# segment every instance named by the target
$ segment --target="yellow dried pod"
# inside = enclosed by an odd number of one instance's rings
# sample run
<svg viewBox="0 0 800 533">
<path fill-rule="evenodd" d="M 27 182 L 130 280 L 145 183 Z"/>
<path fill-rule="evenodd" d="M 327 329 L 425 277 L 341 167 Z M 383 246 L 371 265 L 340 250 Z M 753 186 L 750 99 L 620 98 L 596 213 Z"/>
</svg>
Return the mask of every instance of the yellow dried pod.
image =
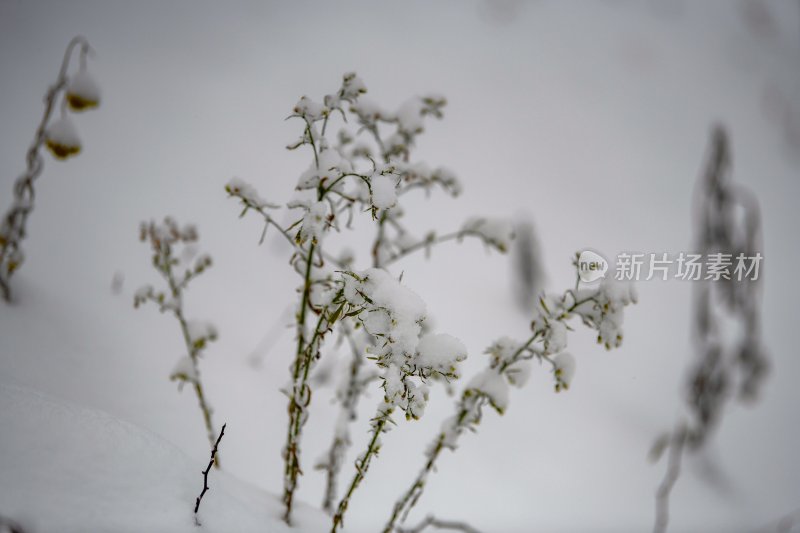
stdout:
<svg viewBox="0 0 800 533">
<path fill-rule="evenodd" d="M 100 91 L 98 86 L 83 64 L 75 76 L 71 79 L 66 91 L 66 101 L 72 111 L 82 111 L 98 107 L 100 100 Z"/>
<path fill-rule="evenodd" d="M 51 125 L 47 130 L 45 137 L 46 146 L 57 159 L 66 159 L 79 153 L 82 147 L 80 140 L 74 127 L 68 116 L 62 114 L 62 117 Z"/>
</svg>

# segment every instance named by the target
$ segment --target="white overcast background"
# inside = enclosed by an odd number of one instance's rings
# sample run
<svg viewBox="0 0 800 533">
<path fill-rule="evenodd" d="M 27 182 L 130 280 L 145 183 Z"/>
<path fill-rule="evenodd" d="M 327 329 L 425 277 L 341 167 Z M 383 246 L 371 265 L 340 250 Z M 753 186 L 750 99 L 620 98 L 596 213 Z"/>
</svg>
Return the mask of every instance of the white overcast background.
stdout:
<svg viewBox="0 0 800 533">
<path fill-rule="evenodd" d="M 25 386 L 71 402 L 103 410 L 159 434 L 199 461 L 207 456 L 207 443 L 194 396 L 166 379 L 183 348 L 175 321 L 150 306 L 134 311 L 131 294 L 140 284 L 156 282 L 147 245 L 138 242 L 138 222 L 168 215 L 199 225 L 201 248 L 212 255 L 216 265 L 194 283 L 186 300 L 188 316 L 214 321 L 221 333 L 201 364 L 217 422 L 229 424 L 221 447 L 226 471 L 273 494 L 281 491 L 287 401 L 278 390 L 287 380 L 293 334 L 286 329 L 257 369 L 247 359 L 292 300 L 298 279 L 287 264 L 289 250 L 273 238 L 258 246 L 261 226 L 254 217 L 240 221 L 236 203 L 226 198 L 222 185 L 234 175 L 252 182 L 269 201 L 287 201 L 309 155 L 283 148 L 301 133 L 297 122 L 283 120 L 302 94 L 318 99 L 337 88 L 343 72 L 354 70 L 365 80 L 371 98 L 391 109 L 413 95 L 434 91 L 449 98 L 444 120 L 431 122 L 418 143 L 417 159 L 454 169 L 466 187 L 462 198 L 409 196 L 406 217 L 419 235 L 432 226 L 448 232 L 470 215 L 529 216 L 536 223 L 549 290 L 560 291 L 575 280 L 570 260 L 574 251 L 589 247 L 610 256 L 624 250 L 677 253 L 692 248 L 692 188 L 703 166 L 711 124 L 723 122 L 732 136 L 733 178 L 756 192 L 762 206 L 764 239 L 764 337 L 773 365 L 758 404 L 731 407 L 706 453 L 690 458 L 673 496 L 672 531 L 755 531 L 800 507 L 800 360 L 797 352 L 800 166 L 800 7 L 796 1 L 417 2 L 373 3 L 52 2 L 0 0 L 0 210 L 9 207 L 13 181 L 24 168 L 24 155 L 41 115 L 44 91 L 55 78 L 65 46 L 76 33 L 86 36 L 97 53 L 88 65 L 104 91 L 101 109 L 74 117 L 85 151 L 66 163 L 47 157 L 26 242 L 27 261 L 13 281 L 20 303 L 0 308 L 0 382 Z M 506 416 L 487 413 L 477 435 L 466 435 L 456 453 L 445 453 L 410 521 L 431 513 L 468 522 L 486 532 L 559 531 L 647 531 L 653 526 L 654 492 L 665 470 L 645 460 L 651 442 L 681 414 L 684 375 L 692 356 L 689 341 L 691 283 L 677 281 L 639 282 L 640 303 L 627 310 L 623 347 L 606 353 L 583 328 L 569 339 L 579 367 L 571 390 L 556 395 L 545 367 L 521 390 L 513 390 Z M 470 350 L 466 376 L 485 365 L 484 348 L 500 335 L 527 338 L 528 320 L 514 304 L 510 261 L 474 242 L 442 245 L 427 262 L 420 254 L 394 269 L 427 303 L 439 329 L 461 338 Z M 437 390 L 422 421 L 397 424 L 350 505 L 348 531 L 376 531 L 423 461 L 423 450 L 453 403 Z M 335 411 L 329 389 L 317 393 L 304 439 L 305 469 L 298 498 L 315 505 L 322 500 L 323 475 L 310 466 L 328 448 Z M 356 450 L 367 444 L 366 421 L 380 395 L 377 389 L 361 405 L 362 418 L 353 431 Z M 110 289 L 116 272 L 125 279 L 120 295 Z"/>
</svg>

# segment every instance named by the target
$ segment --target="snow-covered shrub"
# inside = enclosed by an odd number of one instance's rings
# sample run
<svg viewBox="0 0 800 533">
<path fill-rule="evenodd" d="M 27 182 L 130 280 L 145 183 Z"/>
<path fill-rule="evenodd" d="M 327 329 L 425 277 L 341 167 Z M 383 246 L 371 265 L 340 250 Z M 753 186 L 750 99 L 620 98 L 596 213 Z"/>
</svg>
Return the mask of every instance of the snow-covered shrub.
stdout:
<svg viewBox="0 0 800 533">
<path fill-rule="evenodd" d="M 27 220 L 34 207 L 35 192 L 34 183 L 43 170 L 44 160 L 39 149 L 44 145 L 56 159 L 62 160 L 78 154 L 83 147 L 68 111 L 81 111 L 99 106 L 101 92 L 87 69 L 87 56 L 91 49 L 86 39 L 79 36 L 72 39 L 68 45 L 55 83 L 49 87 L 44 99 L 45 111 L 26 154 L 27 167 L 14 183 L 12 204 L 0 223 L 0 291 L 7 302 L 11 300 L 10 278 L 25 260 L 21 244 L 26 235 Z M 72 77 L 68 73 L 70 60 L 76 47 L 79 49 L 80 68 Z M 60 104 L 60 117 L 51 124 L 51 115 Z"/>
<path fill-rule="evenodd" d="M 307 169 L 298 176 L 295 196 L 286 206 L 299 212 L 294 222 L 284 227 L 271 215 L 278 205 L 264 200 L 253 187 L 237 178 L 226 184 L 226 191 L 243 205 L 242 214 L 255 210 L 265 219 L 264 233 L 272 225 L 294 248 L 290 263 L 302 279 L 296 312 L 297 346 L 290 372 L 287 442 L 283 452 L 285 461 L 284 496 L 287 523 L 290 519 L 293 499 L 301 469 L 301 437 L 312 395 L 309 375 L 320 354 L 320 347 L 332 331 L 351 345 L 353 364 L 337 395 L 343 408 L 328 455 L 316 464 L 329 475 L 324 507 L 334 513 L 334 529 L 340 526 L 350 498 L 380 447 L 380 435 L 389 429 L 394 411 L 400 409 L 408 420 L 423 416 L 430 386 L 436 381 L 452 381 L 459 377 L 458 363 L 467 357 L 466 348 L 453 336 L 428 331 L 426 306 L 420 298 L 386 270 L 389 265 L 416 251 L 428 251 L 437 244 L 472 236 L 484 241 L 489 247 L 505 252 L 513 235 L 511 223 L 477 217 L 449 233 L 428 232 L 421 240 L 413 237 L 403 223 L 402 197 L 417 188 L 430 193 L 436 187 L 455 197 L 462 188 L 452 171 L 411 160 L 411 152 L 429 117 L 441 118 L 446 101 L 440 96 L 414 97 L 393 112 L 365 99 L 366 86 L 353 72 L 344 75 L 340 89 L 319 102 L 305 96 L 296 103 L 291 117 L 300 120 L 304 128 L 299 139 L 288 146 L 290 150 L 307 147 L 312 158 Z M 333 509 L 337 479 L 350 440 L 348 424 L 355 419 L 358 400 L 364 389 L 377 378 L 384 393 L 371 424 L 371 435 L 345 495 Z M 348 250 L 328 251 L 327 234 L 347 228 L 357 212 L 369 212 L 377 233 L 359 258 Z M 349 121 L 334 135 L 329 134 L 335 116 Z M 354 270 L 357 259 L 368 259 L 370 268 Z"/>
<path fill-rule="evenodd" d="M 263 199 L 253 186 L 237 178 L 230 180 L 224 189 L 242 204 L 242 216 L 254 210 L 265 220 L 261 241 L 271 225 L 293 247 L 289 263 L 300 279 L 296 317 L 296 347 L 290 371 L 287 438 L 283 449 L 285 521 L 290 524 L 302 459 L 302 436 L 315 383 L 310 377 L 324 345 L 332 336 L 349 345 L 353 360 L 335 395 L 342 405 L 330 450 L 316 465 L 328 475 L 323 506 L 332 516 L 332 532 L 341 527 L 352 496 L 368 472 L 370 463 L 380 450 L 382 437 L 394 423 L 393 415 L 400 410 L 409 421 L 423 417 L 431 388 L 439 382 L 448 385 L 461 377 L 460 364 L 467 356 L 467 348 L 453 335 L 432 331 L 425 302 L 388 270 L 393 264 L 416 251 L 429 251 L 440 243 L 475 237 L 491 249 L 506 253 L 515 235 L 511 221 L 475 216 L 445 234 L 432 231 L 417 239 L 406 229 L 402 204 L 406 194 L 420 188 L 428 194 L 437 188 L 454 197 L 461 192 L 461 184 L 451 171 L 411 159 L 411 152 L 430 117 L 441 118 L 446 99 L 433 95 L 412 98 L 394 110 L 388 110 L 365 98 L 366 86 L 354 73 L 347 73 L 337 91 L 317 101 L 305 96 L 297 102 L 290 117 L 302 123 L 302 134 L 287 149 L 308 148 L 310 163 L 297 179 L 295 195 L 285 206 L 297 213 L 289 224 L 281 225 L 273 215 L 280 204 Z M 608 283 L 594 289 L 575 289 L 557 297 L 542 297 L 533 324 L 533 335 L 526 343 L 503 338 L 489 348 L 490 364 L 486 370 L 471 379 L 459 401 L 457 416 L 448 421 L 430 455 L 425 477 L 442 448 L 454 448 L 459 433 L 477 423 L 482 406 L 489 404 L 502 413 L 508 405 L 508 385 L 522 386 L 526 382 L 532 358 L 552 365 L 557 390 L 569 388 L 574 372 L 574 359 L 566 351 L 567 322 L 575 316 L 598 332 L 598 340 L 609 348 L 621 342 L 622 307 L 634 300 L 631 291 Z M 356 419 L 358 401 L 363 392 L 374 385 L 384 391 L 369 425 L 369 441 L 356 459 L 355 470 L 343 496 L 336 501 L 337 480 L 350 439 L 349 424 Z M 367 213 L 375 227 L 375 235 L 362 251 L 331 250 L 329 234 L 347 229 L 357 213 Z M 422 483 L 403 497 L 386 531 L 396 528 L 399 514 L 418 499 Z M 345 122 L 332 136 L 333 119 Z"/>
<path fill-rule="evenodd" d="M 482 417 L 483 406 L 489 406 L 502 415 L 509 406 L 510 387 L 522 387 L 527 383 L 533 362 L 550 364 L 557 392 L 568 389 L 575 374 L 575 358 L 566 350 L 569 322 L 578 321 L 598 332 L 598 342 L 609 348 L 613 346 L 600 333 L 610 323 L 615 324 L 614 346 L 618 346 L 622 338 L 621 327 L 624 307 L 636 301 L 635 289 L 631 285 L 618 283 L 608 278 L 595 288 L 568 290 L 562 295 L 544 295 L 540 299 L 531 324 L 531 334 L 527 340 L 521 341 L 503 336 L 488 347 L 485 353 L 490 357 L 487 367 L 471 378 L 456 403 L 455 413 L 444 421 L 440 432 L 428 448 L 424 465 L 410 486 L 399 498 L 384 529 L 384 533 L 394 532 L 421 496 L 428 477 L 436 467 L 436 462 L 443 449 L 455 450 L 459 439 L 465 430 L 475 430 Z"/>
<path fill-rule="evenodd" d="M 179 357 L 169 378 L 176 381 L 180 390 L 187 383 L 193 388 L 198 400 L 210 444 L 213 448 L 217 438 L 217 432 L 212 421 L 212 409 L 207 400 L 200 376 L 199 360 L 208 343 L 216 340 L 218 335 L 216 328 L 210 322 L 188 319 L 185 314 L 183 298 L 190 282 L 212 265 L 211 257 L 207 254 L 195 255 L 192 245 L 198 240 L 198 232 L 192 224 L 181 227 L 172 219 L 168 217 L 161 223 L 152 222 L 140 224 L 140 240 L 150 242 L 153 266 L 167 284 L 162 288 L 155 288 L 151 285 L 144 285 L 135 292 L 134 299 L 135 308 L 150 301 L 157 305 L 160 311 L 172 314 L 178 322 L 185 345 L 185 353 Z M 214 457 L 215 465 L 219 466 L 219 454 Z"/>
</svg>

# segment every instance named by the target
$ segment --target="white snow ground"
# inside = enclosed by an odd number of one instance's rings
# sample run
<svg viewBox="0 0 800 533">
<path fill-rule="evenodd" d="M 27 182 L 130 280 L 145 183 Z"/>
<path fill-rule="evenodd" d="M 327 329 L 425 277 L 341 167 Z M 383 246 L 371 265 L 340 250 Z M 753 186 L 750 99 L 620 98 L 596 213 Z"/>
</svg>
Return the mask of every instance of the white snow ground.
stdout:
<svg viewBox="0 0 800 533">
<path fill-rule="evenodd" d="M 280 519 L 282 506 L 279 499 L 238 480 L 227 473 L 212 469 L 209 475 L 209 490 L 202 500 L 198 515 L 201 527 L 195 526 L 193 503 L 203 486 L 201 472 L 207 465 L 190 458 L 178 448 L 157 435 L 98 410 L 83 408 L 25 388 L 0 383 L 0 424 L 3 434 L 0 444 L 0 500 L 4 517 L 11 517 L 27 531 L 96 532 L 255 532 L 322 531 L 329 520 L 320 511 L 301 505 L 298 509 L 296 527 L 290 528 Z"/>
</svg>

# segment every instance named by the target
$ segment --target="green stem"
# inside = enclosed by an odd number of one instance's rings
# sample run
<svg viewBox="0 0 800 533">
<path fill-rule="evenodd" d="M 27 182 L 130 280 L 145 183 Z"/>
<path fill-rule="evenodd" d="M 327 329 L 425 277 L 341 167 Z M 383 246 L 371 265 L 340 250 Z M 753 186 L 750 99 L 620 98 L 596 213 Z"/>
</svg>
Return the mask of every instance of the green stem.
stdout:
<svg viewBox="0 0 800 533">
<path fill-rule="evenodd" d="M 167 255 L 164 259 L 163 267 L 165 276 L 167 280 L 169 288 L 173 298 L 178 300 L 181 303 L 173 309 L 173 313 L 179 323 L 188 353 L 192 362 L 195 378 L 193 381 L 193 386 L 202 413 L 207 434 L 210 443 L 212 447 L 216 441 L 216 434 L 212 420 L 212 410 L 207 402 L 200 378 L 198 358 L 199 358 L 199 350 L 192 342 L 188 329 L 188 324 L 183 313 L 181 288 L 176 281 L 172 272 L 171 255 Z M 214 462 L 214 466 L 220 469 L 220 461 L 219 454 L 216 454 Z"/>
<path fill-rule="evenodd" d="M 373 434 L 366 452 L 362 459 L 356 461 L 356 472 L 345 495 L 340 501 L 333 519 L 331 533 L 336 533 L 343 523 L 344 515 L 348 507 L 351 497 L 358 486 L 365 476 L 369 466 L 369 463 L 373 455 L 377 454 L 379 447 L 377 442 L 389 418 L 391 410 L 383 413 L 373 428 Z"/>
<path fill-rule="evenodd" d="M 355 411 L 362 389 L 359 380 L 359 373 L 364 361 L 364 355 L 355 342 L 346 322 L 343 322 L 341 328 L 352 350 L 352 359 L 345 396 L 342 400 L 341 410 L 348 418 L 348 422 L 353 420 L 355 416 Z M 323 500 L 323 510 L 331 513 L 334 502 L 338 475 L 341 469 L 341 456 L 345 452 L 341 451 L 348 446 L 348 438 L 341 438 L 337 432 L 330 447 L 328 454 L 326 488 Z"/>
<path fill-rule="evenodd" d="M 310 281 L 313 263 L 313 256 L 316 246 L 312 241 L 307 255 L 300 309 L 297 318 L 297 346 L 293 370 L 293 387 L 288 407 L 289 415 L 285 453 L 284 501 L 285 507 L 284 522 L 290 524 L 294 492 L 296 488 L 297 478 L 301 472 L 300 468 L 298 447 L 300 423 L 305 407 L 300 401 L 304 391 L 298 381 L 304 365 L 305 339 L 305 328 L 306 316 L 311 286 Z"/>
</svg>

